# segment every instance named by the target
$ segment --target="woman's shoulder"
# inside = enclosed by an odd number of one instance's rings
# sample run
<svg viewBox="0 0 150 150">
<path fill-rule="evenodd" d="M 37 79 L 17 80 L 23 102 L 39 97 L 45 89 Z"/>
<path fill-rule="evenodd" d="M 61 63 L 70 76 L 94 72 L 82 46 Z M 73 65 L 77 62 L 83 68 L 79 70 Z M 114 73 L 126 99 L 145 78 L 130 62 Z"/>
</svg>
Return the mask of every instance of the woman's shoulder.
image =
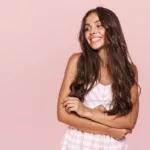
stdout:
<svg viewBox="0 0 150 150">
<path fill-rule="evenodd" d="M 68 60 L 66 70 L 65 72 L 72 75 L 72 76 L 76 76 L 75 75 L 77 71 L 77 65 L 79 58 L 82 54 L 83 53 L 75 53 L 71 54 L 71 55 Z"/>
<path fill-rule="evenodd" d="M 68 63 L 71 64 L 77 64 L 77 63 L 79 59 L 82 54 L 82 52 L 78 52 L 80 53 L 75 53 L 71 54 L 71 56 L 69 58 Z"/>
<path fill-rule="evenodd" d="M 68 59 L 75 60 L 79 59 L 79 57 L 84 53 L 80 52 L 77 52 L 79 53 L 75 53 L 71 54 L 70 58 Z"/>
</svg>

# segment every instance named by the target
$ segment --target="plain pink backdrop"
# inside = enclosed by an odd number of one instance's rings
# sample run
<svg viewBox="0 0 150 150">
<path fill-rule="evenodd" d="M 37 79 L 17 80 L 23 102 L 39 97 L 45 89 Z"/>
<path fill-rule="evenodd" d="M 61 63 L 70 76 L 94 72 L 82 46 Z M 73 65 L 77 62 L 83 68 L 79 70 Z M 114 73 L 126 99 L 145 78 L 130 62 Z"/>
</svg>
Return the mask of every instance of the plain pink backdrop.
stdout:
<svg viewBox="0 0 150 150">
<path fill-rule="evenodd" d="M 68 0 L 62 1 L 40 0 L 26 0 L 22 1 L 18 0 L 6 0 L 0 2 L 0 150 L 58 150 L 61 138 L 67 126 L 57 121 L 56 108 L 58 95 L 67 61 L 70 55 L 76 52 L 81 52 L 77 38 L 82 18 L 86 12 L 90 9 L 100 5 L 111 9 L 116 13 L 120 20 L 125 36 L 131 56 L 138 68 L 139 72 L 139 83 L 142 88 L 142 94 L 140 97 L 140 111 L 138 121 L 132 135 L 128 135 L 129 150 L 149 150 L 150 148 L 149 140 L 150 128 L 150 121 L 149 117 L 150 111 L 149 89 L 150 79 L 150 60 L 149 56 L 150 44 L 149 40 L 150 38 L 150 10 L 150 2 L 145 0 L 140 1 L 132 0 L 102 0 L 104 1 L 95 0 L 89 1 L 85 0 L 79 1 L 81 0 L 72 1 Z"/>
</svg>

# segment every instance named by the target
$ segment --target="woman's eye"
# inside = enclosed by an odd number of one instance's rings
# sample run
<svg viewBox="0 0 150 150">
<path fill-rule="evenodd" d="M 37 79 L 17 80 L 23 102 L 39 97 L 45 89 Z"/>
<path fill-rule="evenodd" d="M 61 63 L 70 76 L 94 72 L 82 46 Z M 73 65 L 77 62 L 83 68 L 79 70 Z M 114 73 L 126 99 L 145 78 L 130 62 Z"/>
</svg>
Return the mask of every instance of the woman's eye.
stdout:
<svg viewBox="0 0 150 150">
<path fill-rule="evenodd" d="M 103 25 L 98 24 L 100 25 L 97 25 L 98 28 L 102 26 Z"/>
<path fill-rule="evenodd" d="M 87 28 L 85 28 L 85 31 L 90 30 Z"/>
</svg>

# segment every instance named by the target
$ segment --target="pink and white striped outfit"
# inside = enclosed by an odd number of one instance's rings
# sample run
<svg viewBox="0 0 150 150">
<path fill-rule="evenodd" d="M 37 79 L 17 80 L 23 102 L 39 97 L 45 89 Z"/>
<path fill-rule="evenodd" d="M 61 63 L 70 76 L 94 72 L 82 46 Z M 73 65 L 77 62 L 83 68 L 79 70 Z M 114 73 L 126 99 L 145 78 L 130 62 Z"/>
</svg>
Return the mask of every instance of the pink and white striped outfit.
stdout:
<svg viewBox="0 0 150 150">
<path fill-rule="evenodd" d="M 119 141 L 108 135 L 96 134 L 95 134 L 84 132 L 70 126 L 69 126 L 62 139 L 61 144 L 61 150 L 127 150 L 128 145 L 127 144 L 126 139 L 120 140 Z M 112 95 L 111 84 L 109 85 L 103 85 L 100 83 L 98 81 L 89 93 L 85 95 L 83 104 L 88 107 L 90 108 L 94 108 L 100 105 L 103 105 L 108 111 L 110 108 L 110 104 L 112 100 Z"/>
</svg>

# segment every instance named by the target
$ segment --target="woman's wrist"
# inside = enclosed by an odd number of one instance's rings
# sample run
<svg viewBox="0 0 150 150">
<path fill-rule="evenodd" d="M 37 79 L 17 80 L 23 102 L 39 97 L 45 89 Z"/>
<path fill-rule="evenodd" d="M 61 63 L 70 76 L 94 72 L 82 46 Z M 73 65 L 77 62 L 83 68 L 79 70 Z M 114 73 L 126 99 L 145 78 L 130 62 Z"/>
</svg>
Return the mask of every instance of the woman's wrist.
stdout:
<svg viewBox="0 0 150 150">
<path fill-rule="evenodd" d="M 112 136 L 113 131 L 114 133 L 114 128 L 108 127 L 107 125 L 107 134 L 110 136 Z"/>
<path fill-rule="evenodd" d="M 102 124 L 100 125 L 103 125 L 103 129 L 104 127 L 103 131 L 104 133 L 103 134 L 107 135 L 111 135 L 111 128 Z"/>
</svg>

